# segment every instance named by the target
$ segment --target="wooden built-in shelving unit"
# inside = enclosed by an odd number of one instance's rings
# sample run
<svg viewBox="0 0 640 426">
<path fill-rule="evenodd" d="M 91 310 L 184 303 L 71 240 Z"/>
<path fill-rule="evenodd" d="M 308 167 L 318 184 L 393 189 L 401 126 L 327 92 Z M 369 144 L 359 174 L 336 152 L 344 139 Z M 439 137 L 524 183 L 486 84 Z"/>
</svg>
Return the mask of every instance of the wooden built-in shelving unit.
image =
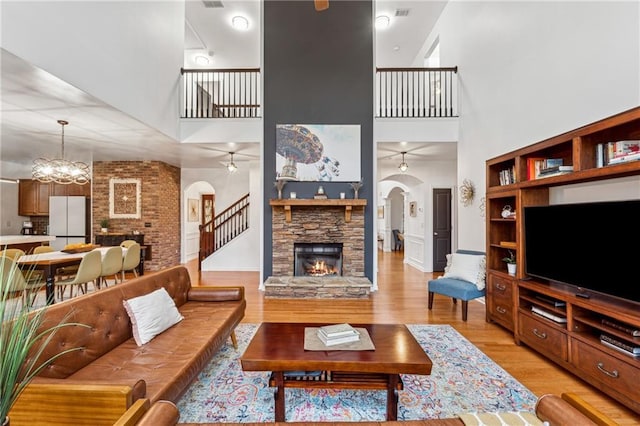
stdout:
<svg viewBox="0 0 640 426">
<path fill-rule="evenodd" d="M 640 331 L 640 309 L 637 303 L 601 296 L 583 299 L 576 296 L 574 288 L 525 277 L 524 230 L 523 216 L 525 206 L 549 205 L 549 188 L 560 186 L 640 175 L 640 160 L 630 161 L 598 167 L 598 146 L 611 142 L 640 140 L 640 107 L 638 107 L 571 131 L 488 160 L 486 164 L 486 201 L 487 305 L 486 320 L 495 322 L 513 332 L 516 342 L 525 344 L 629 407 L 640 414 L 640 391 L 636 379 L 640 374 L 640 356 L 634 357 L 604 345 L 599 336 L 604 332 L 631 346 L 640 347 L 640 338 L 604 325 L 607 322 Z M 573 171 L 562 175 L 540 178 L 532 177 L 531 165 L 536 159 L 562 159 L 563 165 L 573 166 Z M 504 259 L 510 250 L 516 254 L 517 271 L 515 276 L 508 275 Z M 505 205 L 509 205 L 515 213 L 515 218 L 505 219 L 500 215 Z M 534 310 L 542 310 L 551 315 L 546 317 L 538 315 Z M 515 246 L 504 246 L 504 241 L 515 242 Z M 567 249 L 571 250 L 571 241 L 566 241 Z M 629 275 L 630 285 L 636 277 Z"/>
</svg>

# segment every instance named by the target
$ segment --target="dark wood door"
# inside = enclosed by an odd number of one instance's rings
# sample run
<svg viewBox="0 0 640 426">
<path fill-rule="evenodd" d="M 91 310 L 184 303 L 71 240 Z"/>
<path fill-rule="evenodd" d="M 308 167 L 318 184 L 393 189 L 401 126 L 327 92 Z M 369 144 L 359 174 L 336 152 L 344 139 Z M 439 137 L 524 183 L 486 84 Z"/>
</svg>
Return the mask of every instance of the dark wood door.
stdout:
<svg viewBox="0 0 640 426">
<path fill-rule="evenodd" d="M 443 271 L 446 264 L 446 254 L 451 253 L 451 190 L 448 188 L 435 188 L 433 191 L 433 271 Z"/>
</svg>

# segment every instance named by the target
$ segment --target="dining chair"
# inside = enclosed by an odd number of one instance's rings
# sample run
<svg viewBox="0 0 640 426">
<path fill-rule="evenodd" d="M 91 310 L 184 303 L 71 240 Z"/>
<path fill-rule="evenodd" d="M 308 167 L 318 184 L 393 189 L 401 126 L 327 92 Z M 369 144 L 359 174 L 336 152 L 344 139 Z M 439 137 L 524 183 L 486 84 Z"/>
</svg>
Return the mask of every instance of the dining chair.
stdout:
<svg viewBox="0 0 640 426">
<path fill-rule="evenodd" d="M 87 283 L 93 283 L 96 287 L 96 281 L 100 278 L 102 267 L 102 258 L 100 250 L 94 250 L 84 255 L 78 267 L 77 273 L 73 277 L 65 279 L 61 279 L 55 282 L 55 286 L 58 290 L 58 295 L 61 301 L 64 300 L 64 293 L 67 286 L 70 286 L 70 297 L 73 297 L 73 287 L 77 288 L 76 294 L 78 294 L 78 290 L 87 293 Z"/>
<path fill-rule="evenodd" d="M 28 280 L 29 284 L 34 285 L 38 284 L 40 285 L 44 284 L 44 273 L 40 270 L 34 270 L 29 273 L 27 280 Z M 39 254 L 51 252 L 55 251 L 51 246 L 45 245 L 34 247 L 31 254 Z"/>
<path fill-rule="evenodd" d="M 37 254 L 44 253 L 52 252 L 55 250 L 50 246 L 40 245 L 42 246 L 38 246 L 33 249 L 33 254 Z"/>
<path fill-rule="evenodd" d="M 123 266 L 123 256 L 122 247 L 119 246 L 115 246 L 108 249 L 102 258 L 101 270 L 98 288 L 101 288 L 103 284 L 108 287 L 107 277 L 113 277 L 114 281 L 114 285 L 118 283 L 118 275 L 121 271 Z"/>
<path fill-rule="evenodd" d="M 125 273 L 131 270 L 136 278 L 138 276 L 137 272 L 137 268 L 140 263 L 140 255 L 141 247 L 139 243 L 136 243 L 129 246 L 124 257 L 122 266 L 121 270 L 122 274 L 122 282 L 126 281 L 125 280 Z"/>
<path fill-rule="evenodd" d="M 120 246 L 124 248 L 128 248 L 134 244 L 139 244 L 137 241 L 133 240 L 125 240 L 120 243 Z"/>
<path fill-rule="evenodd" d="M 26 254 L 23 250 L 15 248 L 10 248 L 0 251 L 0 256 L 5 256 L 11 258 L 12 260 L 16 260 L 20 257 Z"/>
<path fill-rule="evenodd" d="M 23 303 L 27 303 L 30 307 L 33 303 L 38 291 L 42 286 L 43 282 L 31 283 L 26 279 L 24 274 L 14 259 L 3 254 L 0 258 L 0 286 L 2 286 L 2 294 L 9 294 L 22 295 Z"/>
</svg>

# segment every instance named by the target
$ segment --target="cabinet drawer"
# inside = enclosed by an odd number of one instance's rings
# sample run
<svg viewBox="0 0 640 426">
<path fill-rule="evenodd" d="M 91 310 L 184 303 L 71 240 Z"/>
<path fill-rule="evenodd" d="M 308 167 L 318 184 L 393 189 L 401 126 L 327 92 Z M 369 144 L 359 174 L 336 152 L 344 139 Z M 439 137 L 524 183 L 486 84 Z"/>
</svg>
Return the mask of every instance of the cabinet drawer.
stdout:
<svg viewBox="0 0 640 426">
<path fill-rule="evenodd" d="M 500 323 L 512 330 L 514 322 L 513 291 L 513 281 L 507 278 L 489 273 L 488 279 L 487 292 L 487 308 L 490 319 Z"/>
<path fill-rule="evenodd" d="M 513 294 L 513 281 L 496 275 L 491 274 L 489 278 L 489 292 L 492 298 L 497 299 L 502 299 L 507 301 L 511 305 Z"/>
<path fill-rule="evenodd" d="M 547 324 L 544 320 L 540 320 L 523 313 L 519 313 L 519 330 L 520 339 L 530 346 L 543 354 L 557 358 L 567 362 L 568 358 L 568 339 L 565 333 L 555 328 L 551 324 Z"/>
<path fill-rule="evenodd" d="M 577 340 L 573 339 L 572 344 L 571 358 L 573 365 L 586 374 L 627 396 L 632 400 L 636 401 L 640 401 L 640 387 L 638 387 L 638 368 L 640 367 L 636 361 L 635 366 L 626 363 L 589 345 Z M 631 362 L 635 360 L 630 357 Z"/>
</svg>

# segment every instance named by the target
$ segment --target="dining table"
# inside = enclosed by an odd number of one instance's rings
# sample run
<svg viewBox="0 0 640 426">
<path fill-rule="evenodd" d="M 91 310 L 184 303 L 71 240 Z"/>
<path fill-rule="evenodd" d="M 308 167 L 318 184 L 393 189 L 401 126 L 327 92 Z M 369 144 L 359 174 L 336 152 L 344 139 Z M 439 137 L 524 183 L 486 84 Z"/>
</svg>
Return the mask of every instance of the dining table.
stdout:
<svg viewBox="0 0 640 426">
<path fill-rule="evenodd" d="M 59 268 L 76 265 L 80 264 L 84 256 L 92 250 L 72 253 L 61 251 L 57 251 L 34 254 L 24 255 L 15 260 L 21 269 L 33 269 L 42 271 L 45 282 L 46 303 L 49 305 L 55 303 L 55 276 L 56 272 Z M 93 249 L 101 252 L 103 258 L 110 247 L 97 247 Z M 125 256 L 127 249 L 122 246 L 123 256 Z"/>
</svg>

